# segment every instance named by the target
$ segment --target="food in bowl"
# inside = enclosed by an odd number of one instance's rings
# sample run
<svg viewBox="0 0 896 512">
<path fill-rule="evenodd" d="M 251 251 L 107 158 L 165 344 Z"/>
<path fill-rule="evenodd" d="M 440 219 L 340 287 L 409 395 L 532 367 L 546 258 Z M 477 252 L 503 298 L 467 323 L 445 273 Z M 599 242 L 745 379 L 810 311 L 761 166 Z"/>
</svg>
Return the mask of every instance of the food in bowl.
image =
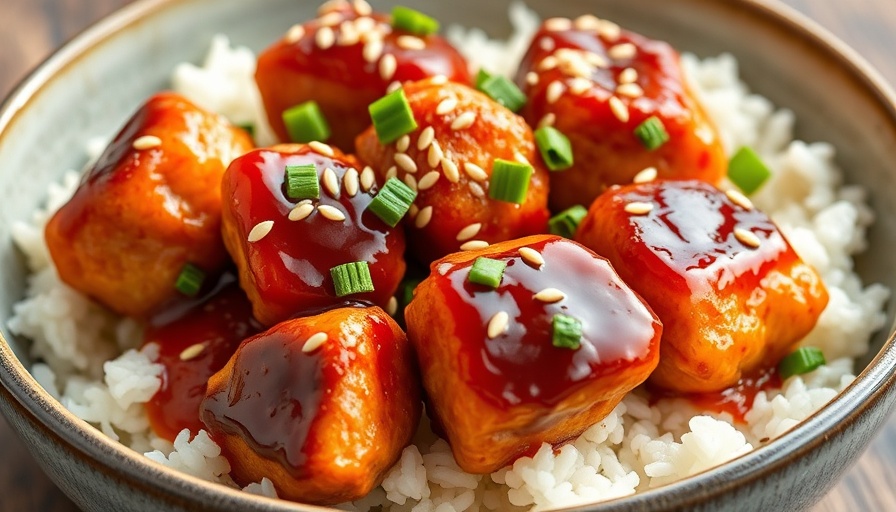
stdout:
<svg viewBox="0 0 896 512">
<path fill-rule="evenodd" d="M 734 153 L 743 145 L 755 147 L 776 173 L 750 197 L 756 208 L 770 213 L 803 261 L 812 264 L 821 276 L 830 297 L 829 304 L 803 343 L 821 349 L 831 362 L 811 373 L 789 377 L 782 384 L 772 376 L 766 379 L 756 378 L 752 385 L 745 379 L 739 389 L 727 394 L 683 397 L 662 395 L 650 387 L 640 386 L 622 398 L 622 402 L 580 436 L 555 450 L 551 444 L 530 445 L 529 456 L 520 457 L 511 466 L 503 468 L 490 475 L 469 474 L 460 470 L 448 444 L 429 435 L 427 423 L 423 425 L 414 444 L 401 450 L 387 444 L 382 447 L 392 449 L 387 459 L 398 461 L 394 468 L 385 473 L 381 487 L 352 505 L 364 509 L 380 504 L 390 503 L 459 509 L 480 506 L 491 509 L 532 506 L 547 507 L 590 502 L 631 493 L 636 490 L 678 479 L 729 459 L 787 430 L 831 398 L 848 381 L 852 363 L 838 358 L 867 350 L 860 342 L 879 324 L 882 317 L 879 311 L 887 292 L 877 287 L 863 288 L 854 276 L 843 273 L 851 265 L 845 255 L 858 248 L 860 243 L 851 237 L 869 222 L 859 193 L 848 187 L 836 191 L 829 185 L 837 172 L 830 162 L 831 150 L 823 145 L 789 144 L 787 114 L 772 115 L 770 106 L 758 99 L 745 96 L 729 67 L 732 61 L 724 59 L 699 64 L 685 59 L 689 76 L 695 79 L 694 91 L 715 123 L 729 153 Z M 289 498 L 323 502 L 317 497 L 296 498 L 273 472 L 247 472 L 245 464 L 253 457 L 221 457 L 222 444 L 229 453 L 242 450 L 222 443 L 220 434 L 213 433 L 214 440 L 204 431 L 180 431 L 170 440 L 177 427 L 169 429 L 168 439 L 147 429 L 149 423 L 142 404 L 153 399 L 173 371 L 165 365 L 171 360 L 160 355 L 166 344 L 146 344 L 142 350 L 128 351 L 116 359 L 112 353 L 120 349 L 101 342 L 115 332 L 128 348 L 137 344 L 141 327 L 133 321 L 110 316 L 78 294 L 57 284 L 50 266 L 42 271 L 37 267 L 31 297 L 17 307 L 17 316 L 12 325 L 16 330 L 34 339 L 34 350 L 53 366 L 38 364 L 33 371 L 52 392 L 55 385 L 64 384 L 63 400 L 70 409 L 136 449 L 150 453 L 151 458 L 207 478 L 223 481 L 235 477 L 239 485 L 249 485 L 250 489 L 270 493 L 274 486 Z M 312 181 L 318 191 L 318 203 L 294 196 L 289 209 L 273 210 L 280 216 L 249 221 L 237 242 L 246 246 L 239 251 L 232 249 L 232 257 L 250 259 L 248 254 L 265 242 L 274 243 L 284 239 L 273 235 L 278 223 L 297 223 L 321 217 L 339 227 L 349 217 L 341 209 L 344 219 L 329 209 L 316 206 L 305 216 L 308 204 L 329 206 L 338 209 L 344 194 L 359 196 L 365 169 L 348 166 L 342 175 L 314 164 Z M 416 224 L 424 208 L 413 209 L 414 201 L 408 202 L 406 197 L 421 198 L 433 187 L 421 187 L 422 172 L 419 168 L 413 180 L 407 178 L 413 168 L 404 157 L 394 158 L 398 154 L 410 155 L 409 149 L 416 146 L 427 127 L 422 124 L 413 130 L 390 141 L 375 128 L 376 140 L 382 147 L 396 149 L 391 156 L 396 168 L 392 177 L 389 167 L 380 167 L 381 178 L 375 180 L 376 192 L 364 191 L 375 199 L 387 189 L 389 193 L 382 200 L 400 208 L 384 208 L 377 213 L 367 205 L 383 232 L 396 233 L 404 229 L 413 244 Z M 561 146 L 551 145 L 544 153 L 525 155 L 519 159 L 516 154 L 495 154 L 490 158 L 501 162 L 500 166 L 474 162 L 475 167 L 458 166 L 458 183 L 482 183 L 483 201 L 498 201 L 522 207 L 530 200 L 512 176 L 536 176 L 536 166 L 557 164 L 553 156 L 565 156 Z M 579 314 L 559 317 L 557 330 L 551 324 L 551 338 L 556 334 L 561 346 L 554 346 L 552 339 L 543 338 L 561 354 L 584 354 L 590 345 L 590 338 L 575 334 L 590 317 Z M 348 264 L 335 274 L 348 276 L 346 297 L 373 292 L 367 290 L 373 282 L 370 262 L 356 260 L 336 263 L 330 270 Z M 489 251 L 491 247 L 481 244 L 500 240 L 478 240 L 479 231 L 485 223 L 477 221 L 458 228 L 454 235 L 455 252 L 465 245 L 466 251 Z M 192 344 L 184 345 L 176 359 L 185 364 L 195 360 L 207 365 L 217 365 L 211 346 L 194 339 Z M 543 319 L 511 317 L 508 313 L 506 321 L 498 314 L 493 329 L 496 339 Z M 840 238 L 830 236 L 830 231 L 819 237 L 812 228 L 831 218 L 852 218 L 856 220 L 843 231 L 850 236 Z M 581 210 L 561 212 L 551 225 L 555 231 L 565 231 L 568 237 L 573 235 Z M 477 293 L 501 295 L 504 273 L 497 275 L 494 263 L 477 279 L 497 285 Z M 324 296 L 339 296 L 334 275 L 310 267 L 302 276 L 317 274 L 326 289 Z M 315 333 L 302 340 L 302 348 L 309 346 L 309 352 L 290 351 L 291 357 L 305 358 L 332 338 L 328 333 L 323 342 Z M 478 116 L 463 116 L 463 110 L 454 113 L 460 138 L 465 130 L 475 131 Z M 566 29 L 593 26 L 593 18 L 585 16 L 581 19 L 545 22 L 546 26 L 561 25 Z M 442 175 L 432 184 L 432 177 L 422 183 L 435 187 L 451 187 L 452 167 L 445 168 L 439 160 Z M 317 141 L 309 141 L 303 150 L 311 149 L 317 156 L 330 158 L 337 155 L 332 146 L 323 146 Z M 754 392 L 756 397 L 751 407 L 740 408 L 737 403 L 715 403 L 725 398 L 750 397 Z M 238 84 L 249 101 L 253 99 L 250 69 Z M 186 272 L 183 285 L 186 292 L 195 291 L 196 273 Z M 493 111 L 504 112 L 494 105 L 503 102 L 505 109 L 513 100 L 501 96 L 501 101 L 475 96 L 482 102 L 490 101 Z M 76 343 L 70 343 L 73 336 L 61 344 L 58 332 L 83 332 Z M 413 317 L 407 322 L 424 325 L 409 330 L 412 341 L 428 325 Z M 652 182 L 650 168 L 631 177 L 635 181 Z M 511 185 L 497 192 L 499 198 L 491 197 L 493 185 L 503 180 Z M 266 480 L 254 485 L 248 481 L 261 475 L 275 477 L 276 483 Z M 391 90 L 387 85 L 387 95 L 401 99 L 404 88 Z M 421 153 L 410 159 L 419 167 L 424 156 L 428 165 L 428 147 L 425 155 Z M 283 168 L 283 174 L 275 176 L 279 185 L 289 180 L 289 172 Z M 355 191 L 353 178 L 349 178 L 346 187 L 346 176 L 353 176 L 352 167 L 357 172 L 359 189 Z M 734 111 L 736 121 L 731 125 L 729 117 L 718 114 L 726 110 Z M 211 95 L 187 94 L 197 104 Z M 260 138 L 264 136 L 265 126 L 257 121 L 254 126 Z M 385 309 L 391 312 L 400 297 L 386 301 Z M 523 251 L 532 262 L 543 256 L 537 250 L 534 256 L 531 251 Z M 727 72 L 710 80 L 708 68 Z M 423 305 L 413 298 L 407 311 L 412 312 Z M 717 86 L 716 90 L 697 90 L 700 83 Z M 779 186 L 789 180 L 796 181 L 805 187 Z M 298 249 L 291 261 L 301 264 L 302 253 Z M 253 271 L 266 270 L 262 259 L 260 270 L 257 265 L 245 265 Z M 405 228 L 395 221 L 396 228 L 388 225 L 397 218 L 404 218 Z M 460 219 L 470 211 L 448 213 Z M 412 286 L 405 284 L 398 295 L 404 295 Z M 739 109 L 752 112 L 754 116 L 740 115 Z M 350 499 L 334 492 L 332 499 Z M 202 77 L 201 73 L 193 69 L 191 78 Z M 409 107 L 413 121 L 417 122 L 417 113 Z M 557 294 L 552 291 L 541 297 L 556 298 Z M 339 186 L 334 188 L 331 176 L 336 176 Z M 449 212 L 450 201 L 439 206 Z M 378 471 L 372 470 L 372 481 L 377 481 Z M 508 270 L 504 269 L 509 280 L 516 275 Z M 217 106 L 205 104 L 204 108 L 215 111 Z M 28 234 L 20 227 L 19 240 Z M 663 135 L 652 123 L 654 135 Z M 810 168 L 817 174 L 799 174 Z M 218 373 L 219 368 L 211 370 L 219 377 L 229 375 Z M 410 133 L 414 133 L 414 140 L 402 138 Z M 228 351 L 227 343 L 222 343 L 220 351 Z M 277 152 L 270 149 L 261 152 L 268 155 Z M 432 426 L 437 432 L 444 428 L 436 424 Z M 490 315 L 487 330 L 496 315 Z M 329 36 L 321 36 L 325 47 Z M 281 194 L 290 196 L 289 186 Z M 211 272 L 207 284 L 215 282 Z M 233 121 L 242 122 L 246 120 L 233 116 Z M 548 438 L 549 443 L 559 442 L 557 438 Z M 38 246 L 35 254 L 39 256 L 43 248 Z M 246 288 L 247 279 L 241 278 L 241 284 Z M 452 232 L 437 234 L 447 238 Z M 715 446 L 717 451 L 707 450 L 707 446 Z M 640 142 L 648 153 L 647 142 Z M 307 312 L 299 318 L 314 316 Z M 310 111 L 300 108 L 299 115 Z M 809 175 L 815 176 L 815 180 L 804 179 Z M 252 445 L 245 437 L 242 444 Z M 553 303 L 562 308 L 562 300 Z M 573 145 L 573 159 L 578 155 Z M 180 73 L 181 81 L 188 74 Z M 210 399 L 203 394 L 202 402 Z M 467 186 L 471 194 L 476 190 Z M 178 319 L 188 321 L 186 315 Z M 205 293 L 199 285 L 199 294 Z M 218 46 L 219 53 L 226 50 Z M 428 80 L 442 81 L 436 77 Z M 742 180 L 741 186 L 749 188 Z M 583 420 L 588 423 L 597 419 Z"/>
</svg>

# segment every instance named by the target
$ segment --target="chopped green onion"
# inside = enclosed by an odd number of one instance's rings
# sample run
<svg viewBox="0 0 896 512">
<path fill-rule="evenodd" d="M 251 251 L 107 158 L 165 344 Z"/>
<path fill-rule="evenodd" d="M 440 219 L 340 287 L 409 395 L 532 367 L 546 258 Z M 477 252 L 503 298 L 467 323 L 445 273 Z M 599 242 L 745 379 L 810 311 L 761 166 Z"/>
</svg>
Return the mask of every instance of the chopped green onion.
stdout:
<svg viewBox="0 0 896 512">
<path fill-rule="evenodd" d="M 315 101 L 309 101 L 287 109 L 283 112 L 282 118 L 291 141 L 301 143 L 316 141 L 324 142 L 330 137 L 331 133 L 329 126 L 318 105 Z"/>
<path fill-rule="evenodd" d="M 369 211 L 370 210 L 391 227 L 395 227 L 405 215 L 416 198 L 417 193 L 401 181 L 392 176 L 383 186 L 368 206 Z"/>
<path fill-rule="evenodd" d="M 569 139 L 561 131 L 549 126 L 545 126 L 535 131 L 535 140 L 543 159 L 548 167 L 551 171 L 558 171 L 567 169 L 573 165 L 573 153 Z"/>
<path fill-rule="evenodd" d="M 388 144 L 413 131 L 418 127 L 403 89 L 398 89 L 371 104 L 368 109 L 378 137 L 382 144 Z"/>
<path fill-rule="evenodd" d="M 753 193 L 771 176 L 771 172 L 756 153 L 751 148 L 744 146 L 733 156 L 729 162 L 728 169 L 728 178 L 746 194 L 749 195 Z"/>
<path fill-rule="evenodd" d="M 418 11 L 402 6 L 394 6 L 392 12 L 392 20 L 391 24 L 393 28 L 406 31 L 416 35 L 426 36 L 438 32 L 440 23 L 436 20 Z"/>
<path fill-rule="evenodd" d="M 201 288 L 205 278 L 205 274 L 201 269 L 190 263 L 186 263 L 182 268 L 175 282 L 175 288 L 184 295 L 192 297 L 196 295 Z"/>
<path fill-rule="evenodd" d="M 401 294 L 401 299 L 399 302 L 401 310 L 412 301 L 414 291 L 421 282 L 422 280 L 418 278 L 407 278 L 400 284 Z"/>
<path fill-rule="evenodd" d="M 490 76 L 480 83 L 477 75 L 477 88 L 497 102 L 513 112 L 519 111 L 526 104 L 526 95 L 511 81 L 505 77 L 501 76 Z"/>
<path fill-rule="evenodd" d="M 651 116 L 635 128 L 634 134 L 648 150 L 652 151 L 660 147 L 669 140 L 669 135 L 660 119 L 655 116 Z"/>
<path fill-rule="evenodd" d="M 334 267 L 330 269 L 331 276 L 334 282 L 335 291 L 338 297 L 355 294 L 374 291 L 374 286 L 371 277 L 368 263 L 364 261 L 358 261 Z"/>
<path fill-rule="evenodd" d="M 254 138 L 255 136 L 255 126 L 252 122 L 249 122 L 245 123 L 237 124 L 236 126 L 241 129 L 245 131 L 249 134 L 250 137 Z"/>
<path fill-rule="evenodd" d="M 781 378 L 786 379 L 794 375 L 801 375 L 812 371 L 826 363 L 825 357 L 820 349 L 813 347 L 801 347 L 781 360 L 778 367 Z"/>
<path fill-rule="evenodd" d="M 576 205 L 556 215 L 549 220 L 549 229 L 550 233 L 567 238 L 573 238 L 580 223 L 587 214 L 587 209 L 580 205 Z"/>
<path fill-rule="evenodd" d="M 476 89 L 480 90 L 483 83 L 492 77 L 492 74 L 488 72 L 483 68 L 481 68 L 477 73 L 475 80 L 475 85 Z"/>
<path fill-rule="evenodd" d="M 319 198 L 319 178 L 314 164 L 304 164 L 300 165 L 287 165 L 285 169 L 285 180 L 286 194 L 288 198 L 297 200 L 308 199 L 315 199 Z"/>
<path fill-rule="evenodd" d="M 531 177 L 534 171 L 531 165 L 508 160 L 496 159 L 493 163 L 489 192 L 489 197 L 493 199 L 519 204 L 525 201 Z"/>
<path fill-rule="evenodd" d="M 500 285 L 504 271 L 506 267 L 506 262 L 482 257 L 478 257 L 474 262 L 471 268 L 468 278 L 470 282 L 496 288 Z"/>
<path fill-rule="evenodd" d="M 552 343 L 554 347 L 576 350 L 580 348 L 583 331 L 581 322 L 577 318 L 563 314 L 555 314 L 552 320 Z"/>
</svg>

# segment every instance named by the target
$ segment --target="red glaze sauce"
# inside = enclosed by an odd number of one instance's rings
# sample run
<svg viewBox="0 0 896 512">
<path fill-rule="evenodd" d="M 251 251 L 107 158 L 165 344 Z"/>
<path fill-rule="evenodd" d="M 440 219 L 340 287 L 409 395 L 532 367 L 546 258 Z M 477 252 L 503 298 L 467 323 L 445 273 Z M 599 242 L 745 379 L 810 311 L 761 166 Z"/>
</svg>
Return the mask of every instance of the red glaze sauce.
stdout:
<svg viewBox="0 0 896 512">
<path fill-rule="evenodd" d="M 758 392 L 780 389 L 783 384 L 776 367 L 766 368 L 741 378 L 736 385 L 720 391 L 703 393 L 682 394 L 651 388 L 653 399 L 680 397 L 687 399 L 698 409 L 718 413 L 729 413 L 737 423 L 746 423 L 745 416 L 751 409 Z"/>
<path fill-rule="evenodd" d="M 623 371 L 627 367 L 648 357 L 657 348 L 660 325 L 648 308 L 618 277 L 608 262 L 573 241 L 554 238 L 529 246 L 542 254 L 546 264 L 539 270 L 522 261 L 516 249 L 488 257 L 508 263 L 498 290 L 468 282 L 468 276 L 473 260 L 462 265 L 433 264 L 433 275 L 447 300 L 446 305 L 456 318 L 469 320 L 457 322 L 455 335 L 463 344 L 458 355 L 465 373 L 461 378 L 480 393 L 483 398 L 498 407 L 506 409 L 528 403 L 552 407 L 591 380 Z M 558 313 L 574 316 L 583 323 L 582 346 L 577 350 L 553 347 L 552 342 L 552 317 Z M 494 339 L 487 337 L 487 326 L 492 316 L 500 311 L 506 311 L 511 319 L 506 331 Z M 532 298 L 535 293 L 549 287 L 560 289 L 567 297 L 553 304 L 546 304 Z"/>
</svg>

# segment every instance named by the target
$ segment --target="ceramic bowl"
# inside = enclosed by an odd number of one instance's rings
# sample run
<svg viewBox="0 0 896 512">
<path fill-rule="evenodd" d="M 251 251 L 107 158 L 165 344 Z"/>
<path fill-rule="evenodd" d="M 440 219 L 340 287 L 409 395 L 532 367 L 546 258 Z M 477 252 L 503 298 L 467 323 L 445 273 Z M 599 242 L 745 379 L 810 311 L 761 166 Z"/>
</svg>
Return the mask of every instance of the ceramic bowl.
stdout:
<svg viewBox="0 0 896 512">
<path fill-rule="evenodd" d="M 24 219 L 43 201 L 47 182 L 58 179 L 64 169 L 82 166 L 85 134 L 111 134 L 146 97 L 165 86 L 170 72 L 178 61 L 201 61 L 213 33 L 226 32 L 235 42 L 260 50 L 295 22 L 312 16 L 317 2 L 286 0 L 142 0 L 108 18 L 61 49 L 30 76 L 6 101 L 0 113 L 0 336 L 0 408 L 53 481 L 84 510 L 175 511 L 295 511 L 315 508 L 252 496 L 185 476 L 157 465 L 103 436 L 67 411 L 41 388 L 25 369 L 30 366 L 24 340 L 12 336 L 5 325 L 13 304 L 23 296 L 27 268 L 10 239 L 11 221 Z M 731 52 L 739 58 L 743 77 L 755 91 L 796 112 L 799 139 L 828 141 L 838 148 L 838 163 L 848 172 L 848 180 L 868 188 L 878 219 L 870 233 L 871 250 L 858 261 L 865 282 L 880 282 L 896 290 L 896 268 L 891 255 L 896 243 L 896 177 L 892 152 L 896 145 L 896 97 L 862 59 L 817 26 L 794 13 L 753 0 L 626 0 L 526 1 L 543 15 L 570 16 L 591 12 L 703 56 Z M 896 360 L 890 304 L 886 331 L 878 334 L 870 354 L 860 363 L 858 379 L 830 404 L 788 434 L 728 464 L 668 486 L 593 507 L 605 511 L 640 510 L 798 510 L 816 502 L 860 453 L 893 409 Z M 428 3 L 406 0 L 406 4 L 430 12 L 443 22 L 482 26 L 494 36 L 507 35 L 506 1 L 458 0 Z"/>
</svg>

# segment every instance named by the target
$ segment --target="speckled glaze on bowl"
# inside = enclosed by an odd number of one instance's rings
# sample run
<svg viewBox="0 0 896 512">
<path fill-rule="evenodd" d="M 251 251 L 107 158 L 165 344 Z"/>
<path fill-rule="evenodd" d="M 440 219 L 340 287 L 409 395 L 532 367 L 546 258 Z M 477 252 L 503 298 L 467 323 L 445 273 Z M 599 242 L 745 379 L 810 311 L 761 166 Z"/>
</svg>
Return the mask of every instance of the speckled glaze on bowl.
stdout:
<svg viewBox="0 0 896 512">
<path fill-rule="evenodd" d="M 23 296 L 26 268 L 10 239 L 11 221 L 25 219 L 43 201 L 46 183 L 83 164 L 82 148 L 87 137 L 112 133 L 149 94 L 165 87 L 170 72 L 178 61 L 201 61 L 213 33 L 226 32 L 235 41 L 260 51 L 293 23 L 311 17 L 317 2 L 289 0 L 142 0 L 106 19 L 67 45 L 35 71 L 7 100 L 0 111 L 0 382 L 0 409 L 54 482 L 81 507 L 90 511 L 305 511 L 319 508 L 255 497 L 173 472 L 123 448 L 69 413 L 39 387 L 25 369 L 30 365 L 24 341 L 11 336 L 6 325 L 13 303 Z M 858 261 L 865 282 L 880 282 L 896 289 L 896 265 L 889 256 L 896 244 L 896 171 L 891 153 L 896 146 L 896 97 L 863 60 L 818 27 L 789 10 L 754 0 L 566 0 L 562 2 L 528 0 L 542 15 L 571 16 L 591 12 L 703 56 L 731 52 L 739 58 L 743 76 L 755 91 L 797 112 L 799 138 L 833 142 L 849 181 L 867 187 L 879 219 L 870 233 L 872 250 Z M 873 350 L 861 363 L 861 376 L 829 405 L 788 434 L 728 464 L 668 486 L 588 508 L 605 511 L 664 510 L 800 510 L 816 502 L 859 455 L 894 407 L 896 357 L 892 303 L 888 310 L 888 328 L 876 337 Z M 431 3 L 409 0 L 402 3 L 425 10 L 444 22 L 481 26 L 494 35 L 507 35 L 506 1 L 457 0 Z"/>
</svg>

